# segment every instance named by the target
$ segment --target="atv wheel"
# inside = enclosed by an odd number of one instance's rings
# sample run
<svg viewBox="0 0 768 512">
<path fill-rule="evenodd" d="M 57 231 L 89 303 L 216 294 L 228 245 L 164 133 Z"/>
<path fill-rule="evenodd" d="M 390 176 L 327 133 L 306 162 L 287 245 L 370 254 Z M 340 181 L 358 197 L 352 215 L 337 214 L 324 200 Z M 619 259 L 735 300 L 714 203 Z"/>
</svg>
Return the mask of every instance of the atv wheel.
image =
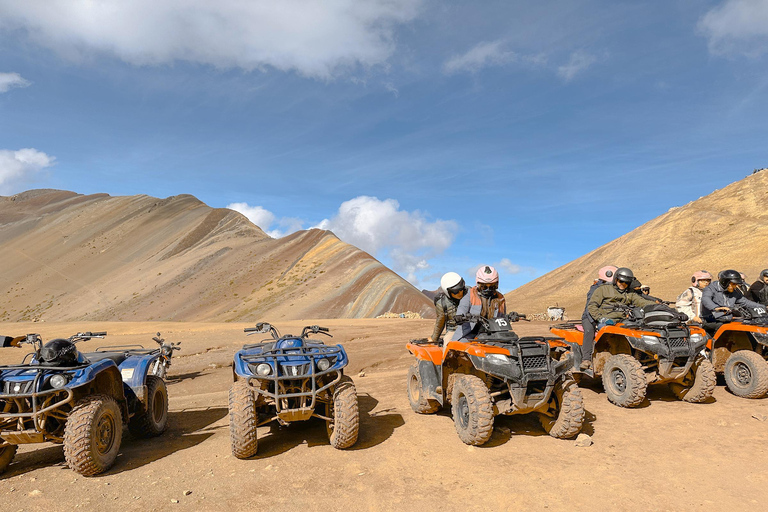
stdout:
<svg viewBox="0 0 768 512">
<path fill-rule="evenodd" d="M 441 407 L 437 400 L 427 398 L 422 386 L 422 382 L 418 362 L 409 368 L 408 373 L 408 388 L 407 393 L 410 404 L 414 412 L 421 414 L 429 414 L 434 413 Z"/>
<path fill-rule="evenodd" d="M 479 377 L 472 375 L 462 375 L 456 377 L 452 392 L 452 413 L 456 430 L 461 440 L 468 445 L 481 445 L 487 442 L 492 435 L 494 422 L 493 403 L 487 386 Z"/>
<path fill-rule="evenodd" d="M 330 443 L 334 448 L 341 449 L 349 448 L 357 442 L 359 427 L 359 415 L 356 389 L 352 379 L 347 376 L 342 376 L 341 380 L 335 387 L 332 399 L 326 406 L 326 416 L 334 419 L 325 423 Z"/>
<path fill-rule="evenodd" d="M 747 350 L 739 350 L 731 355 L 725 363 L 724 374 L 728 389 L 736 396 L 747 398 L 760 398 L 766 395 L 768 391 L 768 363 L 757 353 Z"/>
<path fill-rule="evenodd" d="M 4 472 L 11 463 L 16 453 L 17 449 L 17 445 L 5 444 L 0 447 L 0 475 Z"/>
<path fill-rule="evenodd" d="M 708 359 L 702 358 L 696 364 L 695 362 L 686 379 L 686 384 L 675 383 L 671 383 L 670 387 L 680 400 L 692 403 L 700 403 L 705 401 L 712 396 L 716 385 L 716 376 L 714 367 Z M 693 380 L 690 382 L 691 376 Z"/>
<path fill-rule="evenodd" d="M 161 378 L 151 375 L 147 376 L 147 400 L 146 407 L 142 406 L 141 412 L 137 413 L 129 422 L 128 427 L 130 432 L 136 437 L 147 438 L 158 436 L 162 434 L 167 428 L 168 416 L 168 394 L 166 384 Z"/>
<path fill-rule="evenodd" d="M 246 380 L 241 380 L 234 383 L 229 392 L 229 416 L 231 447 L 233 455 L 241 460 L 254 456 L 257 452 L 258 445 L 257 432 L 258 416 L 254 394 Z"/>
<path fill-rule="evenodd" d="M 117 403 L 112 397 L 104 395 L 92 395 L 82 399 L 76 403 L 69 415 L 65 426 L 63 443 L 66 462 L 76 472 L 84 476 L 93 476 L 108 470 L 113 464 L 116 458 L 120 447 L 122 434 L 122 417 L 120 409 Z"/>
<path fill-rule="evenodd" d="M 543 427 L 550 436 L 561 439 L 567 439 L 572 438 L 580 432 L 584 419 L 585 413 L 581 391 L 573 380 L 558 383 L 550 400 L 549 408 L 553 416 L 541 414 L 540 419 Z"/>
<path fill-rule="evenodd" d="M 627 354 L 617 354 L 609 357 L 604 366 L 602 376 L 603 385 L 610 402 L 622 407 L 635 407 L 644 401 L 646 395 L 647 381 L 641 365 L 635 358 Z"/>
</svg>

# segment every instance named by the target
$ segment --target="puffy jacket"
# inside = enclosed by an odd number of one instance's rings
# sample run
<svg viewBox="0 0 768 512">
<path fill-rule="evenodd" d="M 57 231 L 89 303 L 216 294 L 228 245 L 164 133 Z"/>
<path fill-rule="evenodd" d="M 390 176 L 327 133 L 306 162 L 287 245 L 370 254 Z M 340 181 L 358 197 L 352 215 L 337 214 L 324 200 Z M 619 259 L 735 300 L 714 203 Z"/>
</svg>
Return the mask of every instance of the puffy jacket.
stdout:
<svg viewBox="0 0 768 512">
<path fill-rule="evenodd" d="M 618 289 L 615 285 L 606 283 L 595 290 L 592 295 L 588 303 L 587 308 L 591 317 L 597 321 L 604 318 L 606 319 L 619 320 L 625 317 L 624 311 L 614 309 L 614 305 L 621 304 L 636 307 L 641 307 L 647 305 L 655 304 L 655 302 L 643 298 L 639 295 L 628 289 L 623 291 Z"/>
<path fill-rule="evenodd" d="M 436 315 L 436 321 L 432 336 L 432 340 L 438 340 L 444 329 L 448 331 L 453 331 L 456 329 L 455 316 L 460 300 L 449 296 L 443 293 L 439 293 L 434 300 Z M 466 286 L 464 296 L 468 296 L 469 290 Z"/>
<path fill-rule="evenodd" d="M 691 286 L 679 295 L 676 301 L 675 306 L 678 312 L 685 313 L 691 322 L 693 318 L 697 317 L 701 318 L 701 306 L 702 290 L 695 286 Z"/>
<path fill-rule="evenodd" d="M 745 296 L 749 300 L 759 303 L 763 305 L 768 305 L 768 285 L 761 280 L 759 280 L 752 284 L 749 289 Z"/>
<path fill-rule="evenodd" d="M 734 318 L 731 313 L 714 310 L 719 307 L 732 307 L 738 305 L 748 307 L 761 307 L 761 304 L 749 300 L 745 298 L 741 291 L 737 289 L 730 293 L 723 288 L 718 281 L 714 281 L 702 291 L 701 308 L 702 318 L 709 322 L 716 321 L 725 322 L 730 321 Z"/>
<path fill-rule="evenodd" d="M 505 298 L 501 293 L 497 291 L 495 297 L 489 299 L 480 295 L 477 290 L 477 287 L 472 287 L 466 295 L 461 300 L 457 309 L 456 315 L 481 315 L 489 319 L 502 317 L 506 315 L 506 309 Z M 458 325 L 453 337 L 453 341 L 471 339 L 477 334 L 477 322 L 470 322 Z"/>
</svg>

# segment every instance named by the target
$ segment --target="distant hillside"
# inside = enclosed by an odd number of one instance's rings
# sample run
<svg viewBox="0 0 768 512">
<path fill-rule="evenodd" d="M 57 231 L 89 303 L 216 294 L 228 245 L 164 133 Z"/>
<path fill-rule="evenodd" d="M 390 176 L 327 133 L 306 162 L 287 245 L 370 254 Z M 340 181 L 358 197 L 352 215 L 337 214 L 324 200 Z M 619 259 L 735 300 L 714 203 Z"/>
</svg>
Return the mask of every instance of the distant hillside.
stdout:
<svg viewBox="0 0 768 512">
<path fill-rule="evenodd" d="M 106 194 L 84 195 L 59 190 L 33 190 L 10 197 L 0 197 L 0 251 L 4 257 L 0 282 L 0 321 L 44 320 L 140 320 L 219 321 L 373 317 L 386 312 L 416 311 L 426 316 L 433 314 L 433 305 L 420 292 L 368 254 L 340 240 L 330 231 L 316 230 L 301 231 L 280 239 L 272 239 L 241 214 L 227 209 L 212 209 L 192 196 L 182 195 L 161 199 L 145 196 L 112 197 Z"/>
<path fill-rule="evenodd" d="M 672 300 L 690 284 L 690 276 L 695 270 L 704 269 L 715 274 L 721 270 L 733 268 L 745 273 L 750 283 L 755 281 L 760 271 L 768 266 L 768 172 L 759 172 L 682 207 L 674 208 L 623 236 L 507 294 L 508 303 L 514 309 L 525 312 L 541 312 L 548 306 L 557 303 L 565 307 L 571 319 L 579 317 L 584 306 L 586 293 L 600 267 L 609 264 L 631 267 L 642 283 L 650 286 L 652 295 Z"/>
</svg>

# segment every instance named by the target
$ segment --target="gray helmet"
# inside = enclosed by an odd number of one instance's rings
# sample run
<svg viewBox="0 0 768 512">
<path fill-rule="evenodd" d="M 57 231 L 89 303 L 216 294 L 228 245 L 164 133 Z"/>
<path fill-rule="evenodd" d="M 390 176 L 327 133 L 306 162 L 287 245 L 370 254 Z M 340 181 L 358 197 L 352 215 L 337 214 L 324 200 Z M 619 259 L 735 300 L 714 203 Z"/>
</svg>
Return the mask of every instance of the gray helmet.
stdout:
<svg viewBox="0 0 768 512">
<path fill-rule="evenodd" d="M 762 278 L 766 276 L 768 276 L 768 269 L 765 269 L 761 271 L 759 277 Z"/>
<path fill-rule="evenodd" d="M 739 285 L 743 284 L 743 280 L 740 273 L 735 270 L 724 270 L 719 273 L 718 278 L 720 284 L 723 288 L 727 288 L 730 283 L 735 283 L 733 284 Z"/>
<path fill-rule="evenodd" d="M 623 282 L 629 285 L 636 278 L 630 268 L 622 267 L 617 269 L 615 273 L 614 272 L 613 284 L 616 284 L 618 282 Z"/>
</svg>

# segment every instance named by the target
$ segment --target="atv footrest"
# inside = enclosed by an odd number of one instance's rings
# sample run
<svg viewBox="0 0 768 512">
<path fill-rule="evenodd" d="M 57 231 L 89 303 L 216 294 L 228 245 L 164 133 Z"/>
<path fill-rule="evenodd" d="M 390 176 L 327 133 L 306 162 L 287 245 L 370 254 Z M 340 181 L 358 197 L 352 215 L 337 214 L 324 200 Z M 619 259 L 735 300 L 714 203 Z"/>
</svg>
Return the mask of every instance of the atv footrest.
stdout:
<svg viewBox="0 0 768 512">
<path fill-rule="evenodd" d="M 24 430 L 22 431 L 0 431 L 0 436 L 6 443 L 17 445 L 21 444 L 40 443 L 45 442 L 44 435 L 40 432 L 33 430 Z"/>
</svg>

